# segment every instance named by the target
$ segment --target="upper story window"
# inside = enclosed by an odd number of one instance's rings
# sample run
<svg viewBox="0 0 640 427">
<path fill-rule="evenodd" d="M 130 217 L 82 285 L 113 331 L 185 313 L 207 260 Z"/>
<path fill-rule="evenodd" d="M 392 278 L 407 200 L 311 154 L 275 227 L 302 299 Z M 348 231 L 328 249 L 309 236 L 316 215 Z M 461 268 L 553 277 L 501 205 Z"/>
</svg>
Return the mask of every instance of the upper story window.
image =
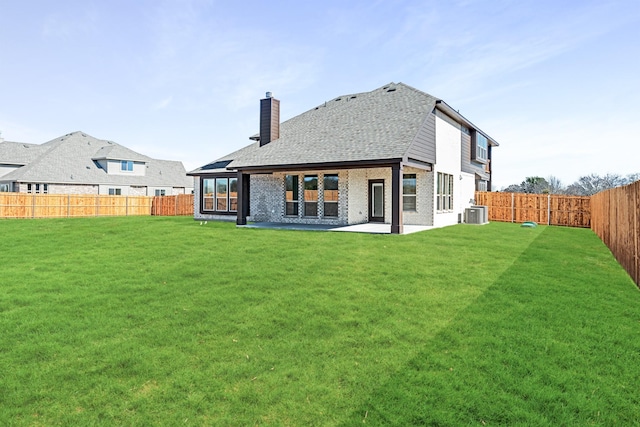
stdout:
<svg viewBox="0 0 640 427">
<path fill-rule="evenodd" d="M 156 189 L 155 192 L 155 196 L 165 196 L 166 194 L 166 190 L 164 189 Z"/>
<path fill-rule="evenodd" d="M 417 195 L 416 188 L 416 174 L 403 174 L 403 211 L 416 211 L 416 205 L 417 207 L 416 199 Z"/>
<path fill-rule="evenodd" d="M 133 171 L 133 161 L 129 161 L 123 160 L 121 162 L 121 171 Z"/>
<path fill-rule="evenodd" d="M 110 195 L 122 195 L 122 191 L 121 188 L 109 188 L 108 193 Z"/>
<path fill-rule="evenodd" d="M 486 137 L 479 132 L 474 130 L 472 133 L 472 160 L 478 161 L 483 163 L 487 162 L 488 156 L 488 141 Z"/>
</svg>

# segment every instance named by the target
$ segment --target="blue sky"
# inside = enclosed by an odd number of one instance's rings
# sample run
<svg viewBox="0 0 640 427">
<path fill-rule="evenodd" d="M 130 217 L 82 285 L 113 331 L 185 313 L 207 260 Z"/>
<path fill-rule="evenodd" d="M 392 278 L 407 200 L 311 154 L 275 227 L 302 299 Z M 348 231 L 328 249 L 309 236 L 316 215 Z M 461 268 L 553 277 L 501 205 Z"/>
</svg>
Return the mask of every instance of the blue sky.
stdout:
<svg viewBox="0 0 640 427">
<path fill-rule="evenodd" d="M 0 0 L 0 130 L 5 140 L 40 143 L 79 129 L 97 138 L 112 140 L 151 157 L 183 161 L 188 171 L 252 142 L 247 138 L 258 131 L 259 100 L 269 90 L 280 100 L 283 121 L 340 95 L 372 90 L 390 82 L 403 82 L 444 100 L 500 143 L 494 155 L 494 190 L 521 181 L 528 176 L 557 176 L 565 185 L 588 173 L 640 173 L 640 140 L 637 127 L 640 108 L 640 0 L 494 1 L 456 0 L 444 1 L 164 1 L 152 0 L 70 1 Z"/>
</svg>

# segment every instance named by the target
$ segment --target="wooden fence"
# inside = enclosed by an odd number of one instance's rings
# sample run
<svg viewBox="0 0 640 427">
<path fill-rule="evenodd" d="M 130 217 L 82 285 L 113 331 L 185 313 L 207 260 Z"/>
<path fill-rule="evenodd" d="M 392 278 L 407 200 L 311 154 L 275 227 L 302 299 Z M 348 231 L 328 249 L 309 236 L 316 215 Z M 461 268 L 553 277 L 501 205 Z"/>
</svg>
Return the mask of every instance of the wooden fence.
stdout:
<svg viewBox="0 0 640 427">
<path fill-rule="evenodd" d="M 495 192 L 476 192 L 475 200 L 477 205 L 484 205 L 489 207 L 489 221 L 515 222 L 519 223 L 531 221 L 541 224 L 587 228 L 591 226 L 591 204 L 590 197 L 538 194 L 509 193 Z"/>
<path fill-rule="evenodd" d="M 151 213 L 151 215 L 162 216 L 180 216 L 193 215 L 194 211 L 194 196 L 191 194 L 181 194 L 183 195 L 165 196 L 158 196 L 153 198 Z"/>
<path fill-rule="evenodd" d="M 158 197 L 142 196 L 77 195 L 39 194 L 9 193 L 0 193 L 0 218 L 58 218 L 108 216 L 176 215 L 193 215 L 193 195 L 163 196 Z"/>
<path fill-rule="evenodd" d="M 625 186 L 603 191 L 592 196 L 592 229 L 609 248 L 617 260 L 629 274 L 636 284 L 640 287 L 640 180 L 632 184 Z"/>
</svg>

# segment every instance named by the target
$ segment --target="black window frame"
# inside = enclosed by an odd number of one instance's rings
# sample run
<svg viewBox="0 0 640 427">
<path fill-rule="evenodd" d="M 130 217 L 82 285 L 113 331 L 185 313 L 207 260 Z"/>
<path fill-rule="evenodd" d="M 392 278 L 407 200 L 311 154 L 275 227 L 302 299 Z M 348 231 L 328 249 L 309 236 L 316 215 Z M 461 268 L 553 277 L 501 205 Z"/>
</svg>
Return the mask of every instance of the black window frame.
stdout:
<svg viewBox="0 0 640 427">
<path fill-rule="evenodd" d="M 199 210 L 200 214 L 237 216 L 237 202 L 238 198 L 237 189 L 237 175 L 233 173 L 226 173 L 224 174 L 205 175 L 200 177 L 200 203 Z M 225 202 L 227 210 L 218 210 L 218 203 L 217 190 L 218 180 L 226 180 L 226 198 Z M 213 196 L 209 197 L 205 197 L 205 180 L 212 180 Z M 207 198 L 211 200 L 212 209 L 206 209 L 205 207 Z M 232 182 L 235 182 L 236 191 L 232 192 Z M 230 209 L 235 206 L 235 210 Z M 236 196 L 232 197 L 233 192 Z"/>
</svg>

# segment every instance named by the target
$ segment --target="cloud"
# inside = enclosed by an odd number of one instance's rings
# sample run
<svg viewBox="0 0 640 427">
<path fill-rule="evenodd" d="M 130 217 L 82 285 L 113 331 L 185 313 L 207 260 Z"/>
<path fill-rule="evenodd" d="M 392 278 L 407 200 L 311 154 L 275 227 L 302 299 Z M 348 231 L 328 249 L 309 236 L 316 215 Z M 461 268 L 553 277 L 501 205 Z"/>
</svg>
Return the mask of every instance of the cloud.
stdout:
<svg viewBox="0 0 640 427">
<path fill-rule="evenodd" d="M 153 109 L 158 110 L 164 109 L 167 108 L 172 101 L 173 100 L 173 96 L 170 96 L 166 98 L 157 103 L 153 106 Z"/>
</svg>

